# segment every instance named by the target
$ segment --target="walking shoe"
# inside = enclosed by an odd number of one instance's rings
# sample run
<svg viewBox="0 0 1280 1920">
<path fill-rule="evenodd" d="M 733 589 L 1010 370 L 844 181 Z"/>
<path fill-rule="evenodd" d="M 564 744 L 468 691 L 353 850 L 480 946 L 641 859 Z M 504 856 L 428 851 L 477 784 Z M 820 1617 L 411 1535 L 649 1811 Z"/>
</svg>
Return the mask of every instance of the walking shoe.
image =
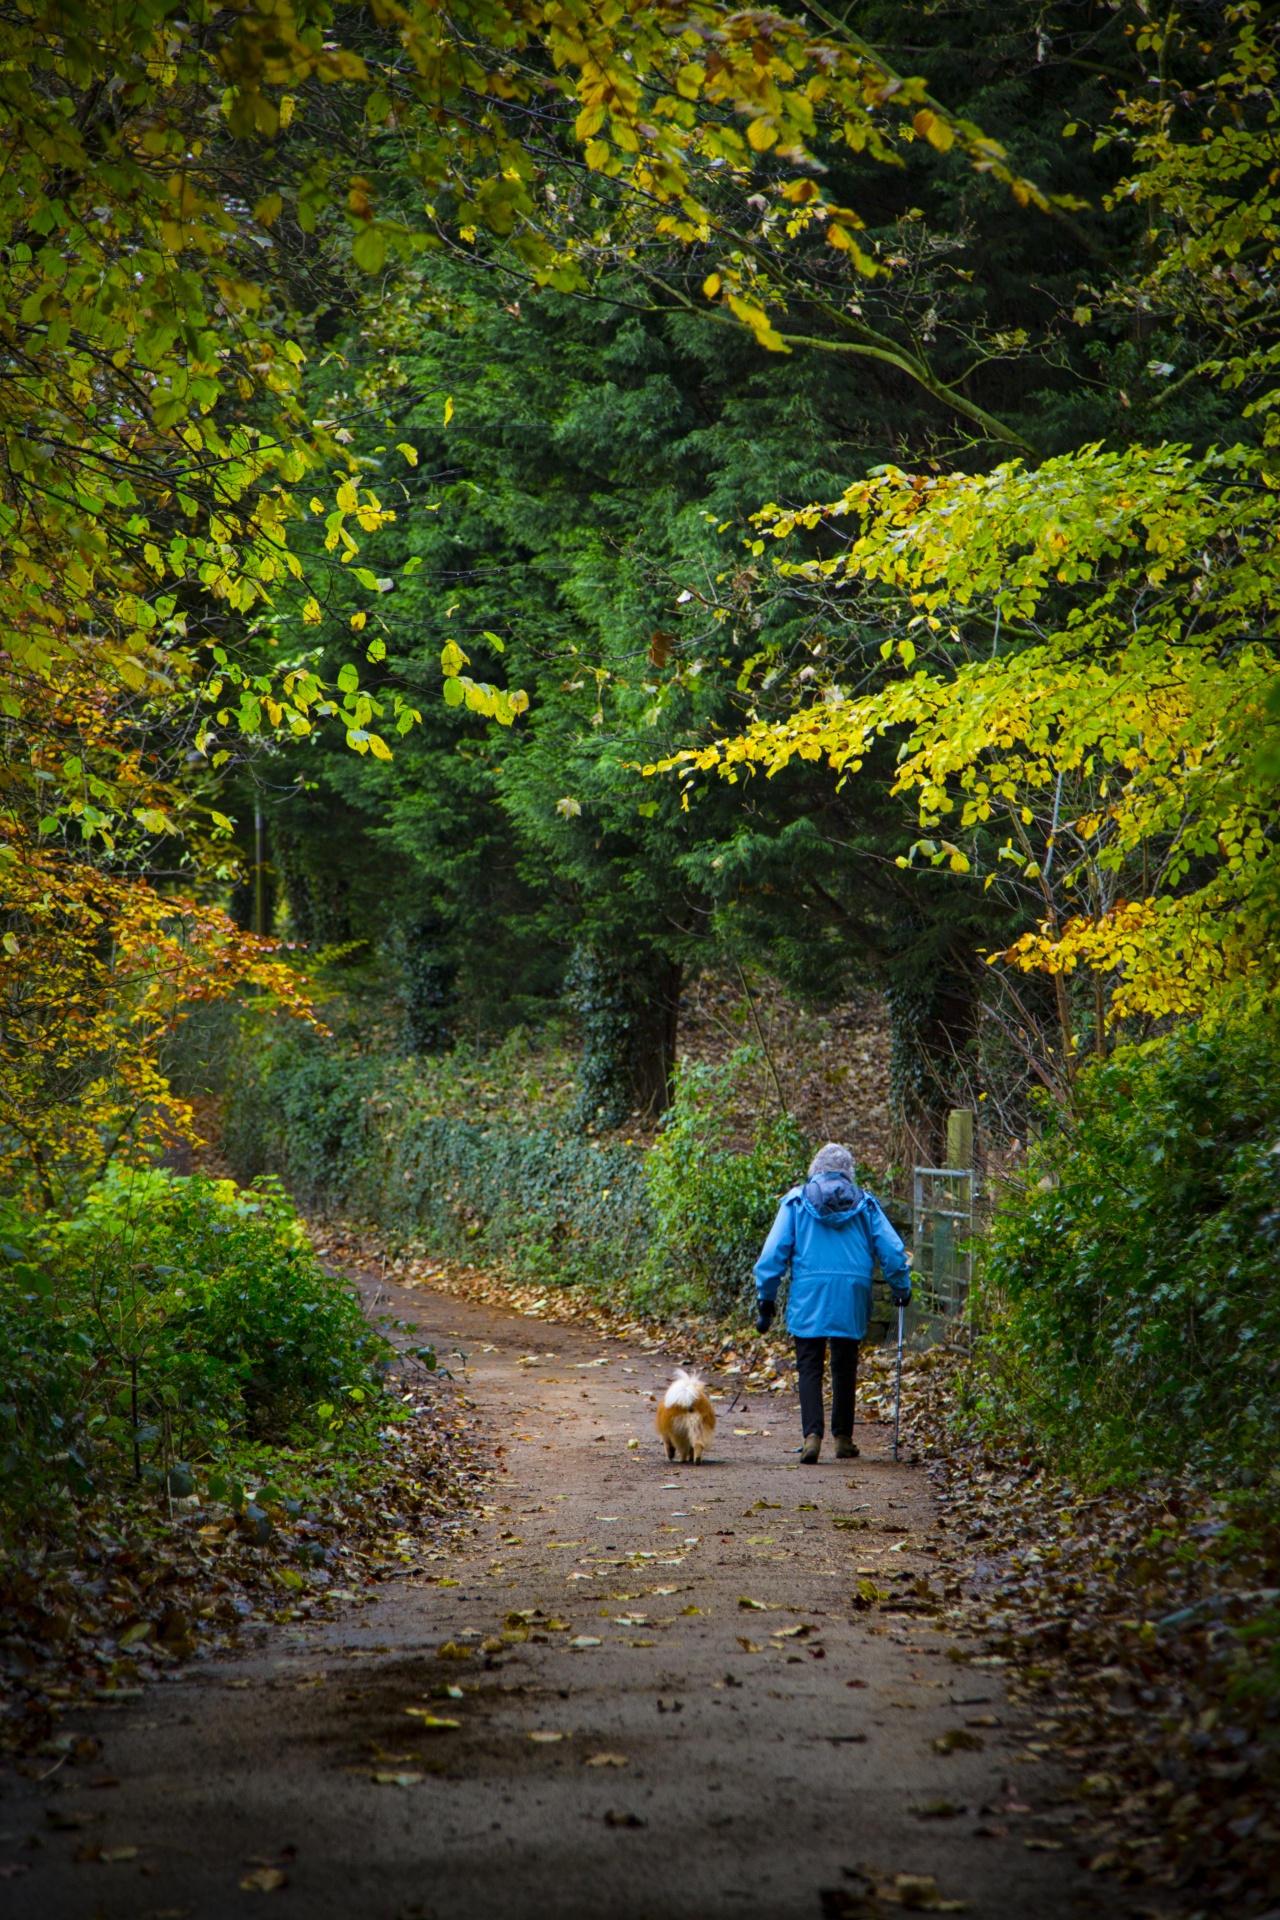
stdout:
<svg viewBox="0 0 1280 1920">
<path fill-rule="evenodd" d="M 800 1456 L 800 1464 L 815 1464 L 819 1462 L 822 1440 L 821 1434 L 810 1434 L 805 1436 Z"/>
<path fill-rule="evenodd" d="M 834 1436 L 836 1458 L 840 1460 L 860 1457 L 860 1449 L 854 1442 L 851 1436 L 843 1435 Z"/>
</svg>

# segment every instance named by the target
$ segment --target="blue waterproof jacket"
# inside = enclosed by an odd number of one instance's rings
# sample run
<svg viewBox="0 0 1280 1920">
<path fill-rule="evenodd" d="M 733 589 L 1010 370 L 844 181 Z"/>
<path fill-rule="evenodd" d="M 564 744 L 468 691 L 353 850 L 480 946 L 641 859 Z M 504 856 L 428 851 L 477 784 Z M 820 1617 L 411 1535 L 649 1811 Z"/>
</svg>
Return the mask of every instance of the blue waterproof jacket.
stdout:
<svg viewBox="0 0 1280 1920">
<path fill-rule="evenodd" d="M 856 1187 L 845 1174 L 825 1172 L 785 1193 L 754 1272 L 760 1301 L 774 1301 L 782 1275 L 790 1263 L 791 1283 L 785 1319 L 792 1336 L 864 1338 L 871 1306 L 873 1273 L 877 1260 L 889 1284 L 909 1291 L 910 1281 L 903 1243 L 873 1195 Z"/>
</svg>

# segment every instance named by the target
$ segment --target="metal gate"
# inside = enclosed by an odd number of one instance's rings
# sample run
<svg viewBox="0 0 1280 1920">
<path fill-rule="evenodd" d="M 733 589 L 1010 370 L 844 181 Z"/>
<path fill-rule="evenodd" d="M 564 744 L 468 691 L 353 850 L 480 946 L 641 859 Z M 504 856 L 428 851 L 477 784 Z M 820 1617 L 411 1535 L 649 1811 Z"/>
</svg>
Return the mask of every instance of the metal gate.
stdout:
<svg viewBox="0 0 1280 1920">
<path fill-rule="evenodd" d="M 975 1175 L 971 1169 L 915 1167 L 914 1174 L 913 1221 L 913 1287 L 920 1317 L 949 1317 L 959 1312 L 965 1302 L 971 1274 L 971 1258 L 962 1246 L 973 1234 Z"/>
</svg>

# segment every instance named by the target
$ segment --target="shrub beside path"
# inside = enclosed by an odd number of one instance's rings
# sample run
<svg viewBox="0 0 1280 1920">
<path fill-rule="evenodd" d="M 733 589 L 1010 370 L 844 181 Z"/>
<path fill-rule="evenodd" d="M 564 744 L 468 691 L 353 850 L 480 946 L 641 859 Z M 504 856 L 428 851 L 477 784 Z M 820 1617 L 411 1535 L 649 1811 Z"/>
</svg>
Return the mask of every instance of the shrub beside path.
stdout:
<svg viewBox="0 0 1280 1920">
<path fill-rule="evenodd" d="M 1026 1709 L 1007 1700 L 999 1666 L 975 1666 L 951 1622 L 870 1608 L 865 1599 L 936 1575 L 947 1535 L 926 1472 L 891 1460 L 887 1427 L 860 1425 L 861 1459 L 800 1469 L 793 1396 L 748 1385 L 701 1469 L 669 1467 L 653 1430 L 653 1403 L 679 1353 L 397 1282 L 368 1267 L 356 1274 L 375 1312 L 392 1311 L 404 1345 L 431 1344 L 455 1378 L 444 1386 L 493 1448 L 497 1469 L 475 1535 L 416 1554 L 338 1621 L 293 1624 L 255 1654 L 193 1666 L 131 1711 L 80 1713 L 104 1787 L 72 1767 L 9 1785 L 0 1806 L 5 1861 L 24 1868 L 5 1884 L 12 1920 L 240 1915 L 261 1909 L 346 1920 L 657 1920 L 675 1906 L 750 1920 L 882 1915 L 904 1908 L 1014 1919 L 1120 1909 L 1108 1884 L 1085 1870 L 1073 1831 L 1085 1816 L 1071 1779 L 1044 1749 Z"/>
</svg>

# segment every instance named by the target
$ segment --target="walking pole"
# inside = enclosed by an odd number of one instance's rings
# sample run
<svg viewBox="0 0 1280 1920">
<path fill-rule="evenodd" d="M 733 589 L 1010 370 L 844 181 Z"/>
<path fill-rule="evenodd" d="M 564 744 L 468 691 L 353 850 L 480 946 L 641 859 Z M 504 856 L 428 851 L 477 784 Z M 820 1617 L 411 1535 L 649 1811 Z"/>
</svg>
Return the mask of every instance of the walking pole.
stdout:
<svg viewBox="0 0 1280 1920">
<path fill-rule="evenodd" d="M 893 1451 L 894 1462 L 898 1462 L 899 1452 L 899 1436 L 903 1346 L 905 1308 L 899 1305 L 898 1313 L 897 1365 L 895 1401 Z"/>
</svg>

